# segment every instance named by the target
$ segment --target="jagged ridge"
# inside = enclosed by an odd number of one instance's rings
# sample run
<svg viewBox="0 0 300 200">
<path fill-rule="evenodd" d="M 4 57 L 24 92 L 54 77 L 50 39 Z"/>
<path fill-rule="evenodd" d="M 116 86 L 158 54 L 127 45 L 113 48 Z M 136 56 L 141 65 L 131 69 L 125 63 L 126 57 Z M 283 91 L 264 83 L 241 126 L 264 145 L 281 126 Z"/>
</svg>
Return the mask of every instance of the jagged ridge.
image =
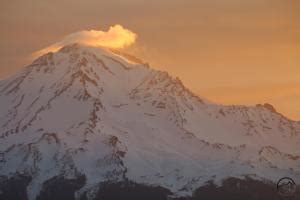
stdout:
<svg viewBox="0 0 300 200">
<path fill-rule="evenodd" d="M 7 80 L 1 81 L 0 88 L 0 127 L 0 176 L 8 178 L 13 177 L 18 173 L 30 178 L 27 188 L 28 199 L 35 199 L 48 181 L 58 176 L 71 180 L 83 176 L 85 181 L 74 189 L 76 198 L 89 194 L 91 200 L 103 182 L 117 183 L 121 181 L 131 181 L 140 184 L 165 188 L 176 196 L 190 195 L 199 187 L 212 180 L 217 184 L 229 177 L 246 177 L 275 181 L 282 176 L 290 175 L 299 181 L 300 161 L 299 155 L 300 133 L 300 123 L 288 119 L 266 106 L 247 107 L 243 106 L 227 106 L 217 105 L 196 96 L 183 85 L 179 79 L 171 77 L 168 73 L 151 69 L 148 65 L 127 56 L 130 62 L 118 52 L 113 53 L 109 50 L 92 48 L 75 44 L 64 47 L 56 53 L 49 53 L 39 58 L 21 72 Z"/>
</svg>

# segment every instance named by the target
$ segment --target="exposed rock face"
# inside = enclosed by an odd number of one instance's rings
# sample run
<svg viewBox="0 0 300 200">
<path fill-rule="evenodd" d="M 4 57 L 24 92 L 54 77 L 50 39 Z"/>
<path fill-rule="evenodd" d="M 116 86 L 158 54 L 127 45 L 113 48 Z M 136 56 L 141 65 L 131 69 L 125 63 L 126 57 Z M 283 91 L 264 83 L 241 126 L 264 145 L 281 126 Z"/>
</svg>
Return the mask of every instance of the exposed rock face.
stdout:
<svg viewBox="0 0 300 200">
<path fill-rule="evenodd" d="M 157 186 L 150 186 L 138 184 L 130 181 L 116 182 L 103 182 L 96 187 L 86 191 L 81 195 L 77 197 L 77 199 L 84 200 L 92 199 L 97 200 L 122 200 L 127 199 L 134 200 L 138 200 L 142 199 L 147 200 L 215 200 L 223 199 L 244 200 L 259 200 L 270 199 L 277 200 L 286 199 L 279 195 L 276 189 L 276 184 L 270 182 L 260 181 L 248 178 L 245 179 L 229 178 L 224 180 L 220 187 L 211 182 L 209 182 L 195 190 L 191 196 L 180 197 L 176 197 L 167 189 Z M 84 185 L 84 177 L 80 177 L 77 179 L 67 180 L 60 177 L 55 177 L 43 183 L 43 188 L 37 199 L 40 200 L 76 200 L 76 192 Z M 4 188 L 0 196 L 0 199 L 9 200 L 13 200 L 26 199 L 26 186 L 30 179 L 23 177 L 15 177 L 9 180 L 3 181 L 1 187 Z M 300 195 L 300 187 L 298 186 L 296 193 L 287 199 L 299 199 Z"/>
<path fill-rule="evenodd" d="M 31 177 L 23 175 L 14 175 L 14 176 L 9 178 L 4 176 L 0 177 L 0 199 L 7 200 L 18 200 L 22 199 L 27 200 L 27 193 L 26 189 L 31 180 Z"/>
<path fill-rule="evenodd" d="M 81 188 L 85 183 L 85 177 L 80 175 L 75 179 L 66 179 L 63 177 L 54 177 L 50 179 L 43 183 L 43 186 L 41 191 L 37 198 L 37 200 L 54 200 L 52 199 L 59 200 L 75 200 L 75 192 Z"/>
<path fill-rule="evenodd" d="M 116 191 L 129 198 L 157 199 L 172 198 L 199 198 L 203 195 L 210 199 L 233 194 L 236 189 L 231 177 L 242 185 L 241 198 L 256 197 L 247 193 L 246 187 L 256 191 L 255 183 L 266 189 L 266 196 L 259 197 L 272 197 L 270 186 L 282 177 L 290 175 L 298 184 L 300 180 L 300 123 L 286 118 L 269 105 L 251 107 L 241 106 L 225 106 L 214 104 L 195 95 L 185 87 L 179 79 L 171 77 L 168 73 L 151 69 L 142 62 L 127 55 L 123 58 L 121 52 L 114 53 L 108 50 L 91 48 L 74 44 L 64 47 L 59 52 L 46 54 L 36 60 L 22 71 L 9 79 L 0 81 L 0 183 L 0 197 L 6 199 L 26 199 L 30 200 L 59 199 L 119 199 Z M 218 187 L 206 183 L 210 181 L 214 181 Z"/>
<path fill-rule="evenodd" d="M 262 105 L 260 104 L 255 105 L 258 107 L 263 107 L 271 111 L 272 112 L 277 113 L 277 112 L 273 105 L 269 104 L 270 103 L 266 103 Z"/>
</svg>

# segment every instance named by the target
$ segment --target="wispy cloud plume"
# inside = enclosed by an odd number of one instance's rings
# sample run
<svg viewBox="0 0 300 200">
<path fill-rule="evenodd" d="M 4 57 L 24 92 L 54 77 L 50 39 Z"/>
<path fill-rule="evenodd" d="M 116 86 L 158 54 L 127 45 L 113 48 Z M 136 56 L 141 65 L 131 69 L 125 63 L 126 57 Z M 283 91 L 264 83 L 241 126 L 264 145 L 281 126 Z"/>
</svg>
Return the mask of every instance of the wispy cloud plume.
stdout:
<svg viewBox="0 0 300 200">
<path fill-rule="evenodd" d="M 74 43 L 78 43 L 94 47 L 104 47 L 116 49 L 121 49 L 129 46 L 135 43 L 137 36 L 137 34 L 127 29 L 120 25 L 115 25 L 110 27 L 108 31 L 94 30 L 76 32 L 66 36 L 63 40 L 43 49 L 33 53 L 33 57 L 37 57 L 44 54 L 48 52 L 53 52 L 58 51 L 62 47 L 66 45 Z"/>
</svg>

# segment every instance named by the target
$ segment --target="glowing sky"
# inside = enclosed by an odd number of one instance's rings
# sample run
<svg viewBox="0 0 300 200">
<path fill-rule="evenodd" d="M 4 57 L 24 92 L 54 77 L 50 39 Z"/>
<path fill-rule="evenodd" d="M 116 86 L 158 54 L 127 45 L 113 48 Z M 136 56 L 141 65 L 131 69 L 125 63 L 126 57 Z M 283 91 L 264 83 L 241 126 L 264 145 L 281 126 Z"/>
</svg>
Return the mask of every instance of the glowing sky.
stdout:
<svg viewBox="0 0 300 200">
<path fill-rule="evenodd" d="M 294 0 L 153 0 L 149 1 L 141 0 L 112 0 L 108 1 L 90 0 L 0 0 L 0 77 L 4 78 L 30 62 L 30 57 L 32 53 L 63 40 L 71 34 L 86 30 L 108 30 L 111 25 L 120 24 L 138 35 L 136 44 L 125 50 L 151 63 L 153 67 L 168 71 L 172 74 L 181 78 L 184 83 L 196 93 L 216 102 L 230 104 L 252 104 L 268 102 L 272 104 L 281 112 L 294 119 L 300 120 L 300 0 Z"/>
</svg>

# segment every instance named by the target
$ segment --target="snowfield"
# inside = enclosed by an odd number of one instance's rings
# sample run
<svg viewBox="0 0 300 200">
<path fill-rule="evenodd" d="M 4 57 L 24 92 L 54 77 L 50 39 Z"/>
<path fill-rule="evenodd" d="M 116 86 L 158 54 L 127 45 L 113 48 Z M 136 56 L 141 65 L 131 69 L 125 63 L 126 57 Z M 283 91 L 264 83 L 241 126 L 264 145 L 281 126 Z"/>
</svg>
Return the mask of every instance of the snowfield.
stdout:
<svg viewBox="0 0 300 200">
<path fill-rule="evenodd" d="M 214 104 L 195 95 L 184 86 L 178 78 L 170 77 L 168 73 L 155 70 L 131 58 L 106 49 L 93 48 L 75 44 L 64 47 L 56 53 L 49 53 L 39 58 L 14 76 L 0 82 L 0 172 L 0 176 L 12 177 L 18 174 L 25 174 L 32 177 L 26 190 L 29 200 L 35 200 L 46 181 L 56 176 L 62 176 L 68 180 L 83 174 L 86 179 L 84 186 L 76 191 L 76 198 L 87 192 L 91 200 L 98 184 L 106 181 L 117 182 L 127 179 L 136 183 L 163 187 L 168 189 L 176 196 L 188 196 L 197 188 L 212 180 L 217 184 L 229 177 L 250 178 L 275 182 L 282 177 L 291 176 L 298 184 L 300 180 L 300 122 L 292 121 L 280 114 L 269 104 L 253 106 L 226 106 Z"/>
</svg>

